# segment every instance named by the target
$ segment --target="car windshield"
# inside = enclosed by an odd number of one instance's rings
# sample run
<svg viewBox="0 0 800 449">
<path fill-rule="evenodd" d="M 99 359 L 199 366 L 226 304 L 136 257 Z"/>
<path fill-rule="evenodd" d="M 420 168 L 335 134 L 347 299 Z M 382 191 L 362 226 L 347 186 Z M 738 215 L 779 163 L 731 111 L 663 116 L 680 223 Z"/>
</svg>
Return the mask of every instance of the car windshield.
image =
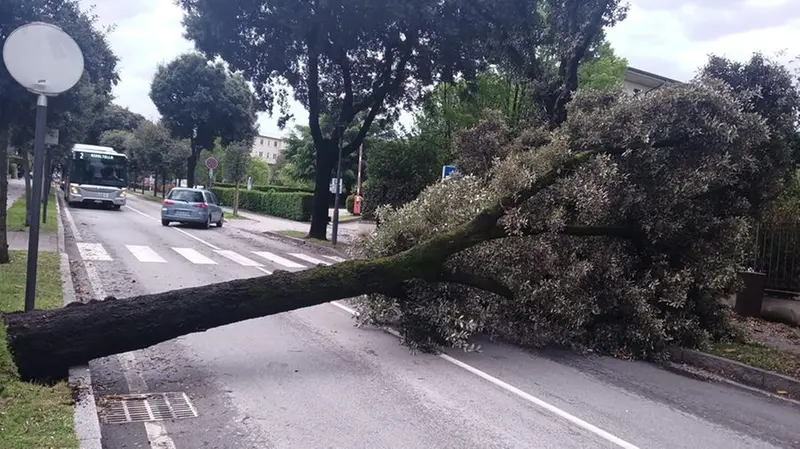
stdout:
<svg viewBox="0 0 800 449">
<path fill-rule="evenodd" d="M 127 161 L 124 157 L 100 154 L 76 152 L 71 164 L 70 182 L 74 183 L 116 187 L 127 187 Z"/>
<path fill-rule="evenodd" d="M 168 199 L 172 200 L 189 202 L 196 203 L 203 203 L 204 201 L 202 193 L 198 191 L 186 190 L 181 190 L 173 189 L 168 195 Z"/>
</svg>

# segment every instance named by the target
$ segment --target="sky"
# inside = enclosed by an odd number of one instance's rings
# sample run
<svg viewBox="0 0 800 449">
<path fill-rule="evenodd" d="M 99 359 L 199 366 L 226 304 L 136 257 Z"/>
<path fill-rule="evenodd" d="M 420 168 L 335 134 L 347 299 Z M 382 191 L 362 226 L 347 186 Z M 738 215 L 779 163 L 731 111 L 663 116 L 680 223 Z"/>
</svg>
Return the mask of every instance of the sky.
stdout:
<svg viewBox="0 0 800 449">
<path fill-rule="evenodd" d="M 712 54 L 744 61 L 756 50 L 795 66 L 794 59 L 800 56 L 800 0 L 631 0 L 627 19 L 607 31 L 609 40 L 618 55 L 627 59 L 630 66 L 682 81 L 688 81 Z M 112 48 L 119 58 L 120 81 L 114 92 L 116 103 L 153 120 L 160 116 L 149 96 L 149 85 L 158 65 L 169 62 L 181 53 L 193 50 L 192 43 L 183 38 L 182 11 L 170 0 L 78 0 L 84 9 L 93 8 L 101 25 L 114 27 L 109 37 Z M 288 133 L 279 129 L 276 116 L 261 113 L 259 120 L 261 134 L 277 137 Z M 296 119 L 291 124 L 306 124 L 307 114 L 299 103 L 291 107 Z"/>
</svg>

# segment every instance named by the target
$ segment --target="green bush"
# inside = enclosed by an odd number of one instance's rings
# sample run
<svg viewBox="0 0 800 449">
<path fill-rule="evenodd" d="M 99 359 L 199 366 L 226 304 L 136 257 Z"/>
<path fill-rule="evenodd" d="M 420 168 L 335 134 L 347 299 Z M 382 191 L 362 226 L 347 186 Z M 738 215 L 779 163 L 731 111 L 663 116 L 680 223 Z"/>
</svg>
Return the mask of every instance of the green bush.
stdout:
<svg viewBox="0 0 800 449">
<path fill-rule="evenodd" d="M 252 189 L 255 191 L 265 192 L 288 193 L 313 193 L 313 191 L 311 190 L 300 188 L 284 186 L 272 185 L 261 185 L 263 186 L 254 185 Z M 236 186 L 234 184 L 224 183 L 215 183 L 214 186 L 216 188 L 228 188 L 232 189 Z M 246 190 L 246 184 L 240 186 L 240 188 L 244 187 L 243 190 Z"/>
<path fill-rule="evenodd" d="M 348 195 L 346 199 L 346 209 L 349 213 L 354 214 L 354 210 L 355 196 L 353 195 Z"/>
<path fill-rule="evenodd" d="M 309 221 L 311 217 L 313 194 L 301 192 L 282 192 L 239 189 L 239 208 L 249 211 L 297 221 Z M 232 207 L 234 203 L 234 188 L 215 187 L 211 189 L 224 205 Z"/>
</svg>

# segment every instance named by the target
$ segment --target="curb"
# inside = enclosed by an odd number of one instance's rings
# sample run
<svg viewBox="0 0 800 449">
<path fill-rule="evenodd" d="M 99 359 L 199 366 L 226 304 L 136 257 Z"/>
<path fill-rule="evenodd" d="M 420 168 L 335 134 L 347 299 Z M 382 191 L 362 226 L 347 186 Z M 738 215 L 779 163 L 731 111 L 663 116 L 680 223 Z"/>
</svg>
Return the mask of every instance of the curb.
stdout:
<svg viewBox="0 0 800 449">
<path fill-rule="evenodd" d="M 751 387 L 773 394 L 779 391 L 786 392 L 780 396 L 794 399 L 800 399 L 800 380 L 773 372 L 753 367 L 737 361 L 691 349 L 672 347 L 667 351 L 672 362 L 691 366 L 702 369 L 742 384 Z"/>
<path fill-rule="evenodd" d="M 345 251 L 314 243 L 304 239 L 284 235 L 277 232 L 271 231 L 253 232 L 255 231 L 244 230 L 254 234 L 264 236 L 290 244 L 297 246 L 301 246 L 314 248 L 314 250 L 322 254 L 342 257 L 346 259 L 350 258 Z M 340 243 L 343 247 L 348 244 Z"/>
<path fill-rule="evenodd" d="M 84 365 L 70 368 L 69 373 L 68 384 L 75 393 L 74 429 L 79 442 L 80 449 L 102 449 L 101 439 L 102 439 L 100 426 L 92 384 L 90 371 L 88 365 Z M 62 200 L 61 194 L 56 193 L 56 205 L 58 248 L 60 255 L 60 271 L 63 289 L 64 306 L 77 301 L 72 280 L 69 257 L 66 251 L 64 226 L 61 214 Z"/>
</svg>

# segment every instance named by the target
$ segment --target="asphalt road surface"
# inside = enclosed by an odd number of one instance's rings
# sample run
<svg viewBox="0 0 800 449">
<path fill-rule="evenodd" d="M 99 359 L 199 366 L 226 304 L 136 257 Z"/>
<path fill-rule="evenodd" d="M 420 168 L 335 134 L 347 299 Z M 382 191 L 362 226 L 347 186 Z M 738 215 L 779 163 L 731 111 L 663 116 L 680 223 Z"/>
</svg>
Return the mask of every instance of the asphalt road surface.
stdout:
<svg viewBox="0 0 800 449">
<path fill-rule="evenodd" d="M 645 363 L 550 352 L 531 352 L 507 345 L 483 342 L 483 352 L 467 354 L 455 350 L 441 356 L 410 353 L 394 336 L 381 330 L 354 327 L 354 320 L 344 306 L 324 305 L 235 324 L 190 335 L 143 350 L 93 361 L 90 365 L 102 413 L 102 396 L 132 393 L 174 393 L 189 398 L 197 416 L 156 422 L 101 425 L 105 449 L 144 448 L 282 448 L 290 449 L 569 448 L 800 448 L 800 406 L 727 385 L 684 377 Z M 178 226 L 162 227 L 159 221 L 160 204 L 134 198 L 120 211 L 85 208 L 64 209 L 68 252 L 72 262 L 79 298 L 113 295 L 119 298 L 262 275 L 278 269 L 302 271 L 317 261 L 336 263 L 333 258 L 227 227 L 204 230 Z"/>
</svg>

